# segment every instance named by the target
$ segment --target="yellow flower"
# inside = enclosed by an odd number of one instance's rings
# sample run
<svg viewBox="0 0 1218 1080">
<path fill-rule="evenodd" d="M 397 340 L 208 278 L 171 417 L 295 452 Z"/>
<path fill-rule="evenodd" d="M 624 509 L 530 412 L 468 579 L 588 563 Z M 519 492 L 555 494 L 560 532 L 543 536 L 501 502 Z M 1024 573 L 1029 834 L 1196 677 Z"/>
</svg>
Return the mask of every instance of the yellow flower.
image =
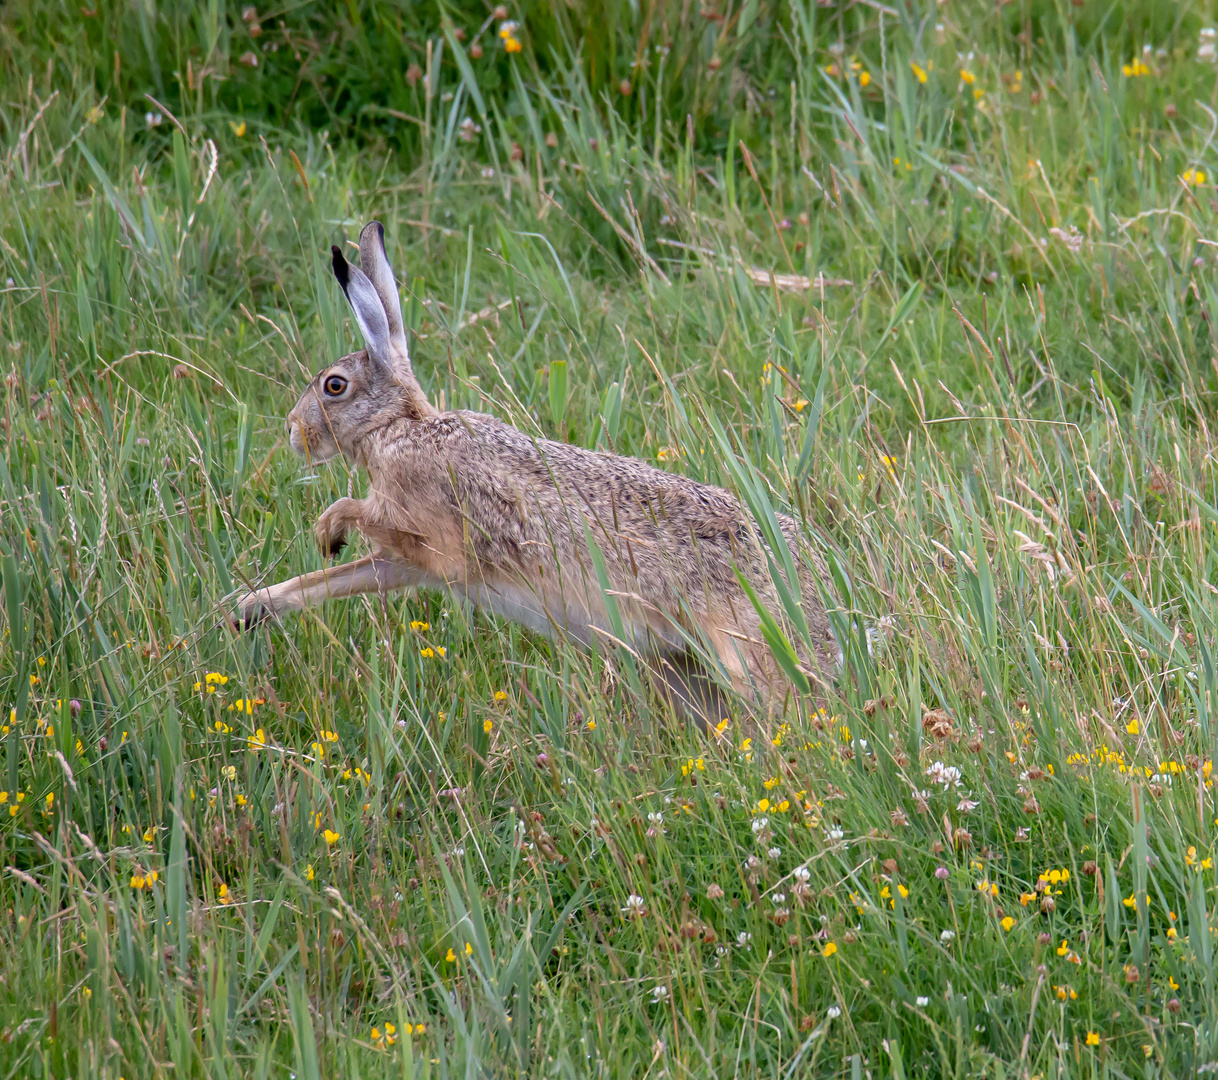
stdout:
<svg viewBox="0 0 1218 1080">
<path fill-rule="evenodd" d="M 310 745 L 316 757 L 324 760 L 325 754 L 325 746 L 320 742 L 315 741 Z"/>
<path fill-rule="evenodd" d="M 227 765 L 222 768 L 222 773 L 225 779 L 231 782 L 236 780 L 236 767 L 233 765 Z"/>
<path fill-rule="evenodd" d="M 763 785 L 767 791 L 771 790 L 778 782 L 777 778 L 772 777 L 763 781 Z"/>
<path fill-rule="evenodd" d="M 1137 77 L 1151 74 L 1151 69 L 1139 59 L 1135 59 L 1131 62 L 1122 66 L 1122 74 L 1126 77 Z"/>
<path fill-rule="evenodd" d="M 213 727 L 216 732 L 223 734 L 227 734 L 231 732 L 231 727 L 218 718 L 214 723 Z"/>
<path fill-rule="evenodd" d="M 484 720 L 483 727 L 484 733 L 489 734 L 493 731 L 493 721 L 489 719 Z"/>
<path fill-rule="evenodd" d="M 308 864 L 305 869 L 304 875 L 306 880 L 312 882 L 315 878 L 315 872 L 312 864 Z"/>
<path fill-rule="evenodd" d="M 1135 717 L 1125 726 L 1125 730 L 1132 735 L 1137 735 L 1139 731 L 1139 720 Z"/>
<path fill-rule="evenodd" d="M 790 807 L 789 801 L 784 799 L 777 805 L 776 810 L 784 813 L 788 811 Z"/>
<path fill-rule="evenodd" d="M 1068 949 L 1068 943 L 1066 939 L 1062 939 L 1060 946 L 1057 948 L 1056 952 L 1058 956 L 1065 956 L 1069 950 Z"/>
<path fill-rule="evenodd" d="M 433 658 L 435 654 L 433 649 L 430 647 L 426 647 L 420 650 L 420 656 L 423 658 Z"/>
<path fill-rule="evenodd" d="M 822 950 L 822 956 L 826 958 L 832 957 L 837 951 L 837 945 L 831 941 L 826 943 Z"/>
<path fill-rule="evenodd" d="M 962 68 L 959 72 L 959 76 L 962 82 L 967 85 L 972 85 L 975 81 L 975 75 L 971 72 Z"/>
<path fill-rule="evenodd" d="M 1137 908 L 1137 901 L 1136 894 L 1131 894 L 1131 896 L 1123 899 L 1122 904 L 1128 908 Z"/>
<path fill-rule="evenodd" d="M 54 793 L 49 791 L 46 795 L 45 800 L 47 809 L 49 810 L 53 809 L 54 797 Z"/>
<path fill-rule="evenodd" d="M 505 42 L 505 50 L 509 53 L 517 53 L 522 50 L 522 46 L 519 40 L 513 37 L 508 37 Z"/>
<path fill-rule="evenodd" d="M 144 876 L 140 875 L 133 875 L 130 879 L 130 887 L 135 890 L 141 890 L 145 888 L 146 884 L 146 880 Z"/>
<path fill-rule="evenodd" d="M 1015 924 L 1015 920 L 1012 917 L 1008 916 L 1001 920 L 1001 925 L 1005 931 L 1010 932 L 1013 928 Z"/>
<path fill-rule="evenodd" d="M 151 843 L 155 840 L 156 826 L 150 826 L 143 832 L 143 840 L 147 843 Z"/>
<path fill-rule="evenodd" d="M 251 750 L 256 750 L 266 746 L 266 735 L 264 729 L 258 728 L 254 734 L 248 737 L 248 744 Z"/>
<path fill-rule="evenodd" d="M 865 70 L 860 73 L 859 78 L 860 87 L 866 88 L 871 82 L 871 77 L 868 71 Z M 799 410 L 799 406 L 797 402 L 797 411 Z"/>
<path fill-rule="evenodd" d="M 246 125 L 244 121 L 238 123 L 230 120 L 229 123 L 230 128 L 235 136 L 239 138 L 244 136 L 246 132 Z"/>
<path fill-rule="evenodd" d="M 324 730 L 321 733 L 321 738 L 326 742 L 334 742 L 338 741 L 338 734 L 332 731 Z"/>
<path fill-rule="evenodd" d="M 327 828 L 323 833 L 323 837 L 327 845 L 331 846 L 340 839 L 341 834 Z"/>
<path fill-rule="evenodd" d="M 1026 907 L 1028 903 L 1036 899 L 1036 895 L 1033 893 L 1021 893 L 1019 898 L 1022 906 Z"/>
<path fill-rule="evenodd" d="M 587 726 L 589 731 L 595 730 L 596 726 L 595 720 L 589 719 Z"/>
<path fill-rule="evenodd" d="M 1179 990 L 1179 984 L 1175 981 L 1173 977 L 1169 975 L 1169 984 L 1170 988 L 1174 991 Z"/>
<path fill-rule="evenodd" d="M 902 884 L 898 884 L 897 889 L 901 897 L 905 898 L 909 896 L 909 889 Z"/>
<path fill-rule="evenodd" d="M 1100 1037 L 1098 1033 L 1090 1031 L 1086 1033 L 1085 1044 L 1088 1046 L 1098 1046 L 1100 1043 Z"/>
<path fill-rule="evenodd" d="M 917 80 L 921 84 L 925 84 L 927 81 L 927 71 L 916 63 L 911 61 L 910 64 L 911 69 Z"/>
<path fill-rule="evenodd" d="M 445 959 L 447 962 L 452 963 L 456 961 L 456 956 L 453 949 L 450 947 L 447 952 Z"/>
<path fill-rule="evenodd" d="M 464 949 L 466 956 L 471 956 L 473 951 L 471 943 L 467 942 L 464 947 Z"/>
<path fill-rule="evenodd" d="M 417 632 L 427 632 L 430 628 L 430 624 L 426 622 L 414 620 L 410 624 L 410 630 Z"/>
<path fill-rule="evenodd" d="M 440 658 L 444 658 L 446 655 L 446 648 L 442 646 L 436 646 L 436 653 Z"/>
<path fill-rule="evenodd" d="M 1166 935 L 1169 940 L 1175 940 L 1177 936 L 1177 930 L 1173 927 L 1169 927 L 1166 932 Z"/>
<path fill-rule="evenodd" d="M 222 882 L 218 885 L 217 894 L 217 899 L 220 904 L 225 905 L 229 904 L 232 901 L 228 894 L 228 888 L 226 884 Z"/>
<path fill-rule="evenodd" d="M 758 812 L 764 813 L 768 811 L 770 807 L 769 799 L 763 798 L 758 803 Z"/>
</svg>

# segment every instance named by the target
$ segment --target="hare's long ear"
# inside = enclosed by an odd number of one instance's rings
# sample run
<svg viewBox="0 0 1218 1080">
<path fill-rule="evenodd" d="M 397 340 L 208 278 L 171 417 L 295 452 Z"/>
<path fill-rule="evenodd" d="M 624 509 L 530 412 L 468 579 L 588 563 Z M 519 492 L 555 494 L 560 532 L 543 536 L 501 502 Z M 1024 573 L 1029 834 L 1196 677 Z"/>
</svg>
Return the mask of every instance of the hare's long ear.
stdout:
<svg viewBox="0 0 1218 1080">
<path fill-rule="evenodd" d="M 365 274 L 358 268 L 348 263 L 338 246 L 332 246 L 333 266 L 334 273 L 350 304 L 369 352 L 374 359 L 388 367 L 392 367 L 395 360 L 389 322 L 377 289 Z"/>
<path fill-rule="evenodd" d="M 373 285 L 380 299 L 387 318 L 391 341 L 397 353 L 397 363 L 409 371 L 410 363 L 398 292 L 393 272 L 388 260 L 384 244 L 384 228 L 380 222 L 374 220 L 365 226 L 360 235 L 360 260 L 363 271 Z"/>
</svg>

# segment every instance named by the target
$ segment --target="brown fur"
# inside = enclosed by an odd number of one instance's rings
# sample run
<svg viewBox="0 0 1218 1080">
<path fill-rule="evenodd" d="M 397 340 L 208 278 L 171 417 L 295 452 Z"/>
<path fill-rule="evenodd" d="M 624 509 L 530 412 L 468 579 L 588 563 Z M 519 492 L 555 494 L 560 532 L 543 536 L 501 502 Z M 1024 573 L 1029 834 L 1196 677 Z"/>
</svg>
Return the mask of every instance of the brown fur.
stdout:
<svg viewBox="0 0 1218 1080">
<path fill-rule="evenodd" d="M 246 595 L 238 603 L 246 618 L 307 606 L 326 597 L 415 586 L 442 588 L 541 632 L 570 636 L 585 643 L 616 638 L 588 538 L 600 549 L 612 599 L 619 609 L 628 647 L 648 665 L 674 699 L 704 718 L 721 708 L 691 658 L 687 635 L 711 650 L 740 692 L 776 706 L 789 689 L 761 635 L 758 616 L 735 576 L 737 567 L 771 611 L 780 610 L 762 546 L 735 496 L 632 459 L 533 438 L 489 415 L 463 411 L 440 414 L 431 406 L 412 372 L 378 222 L 361 235 L 361 262 L 386 311 L 390 340 L 373 330 L 368 349 L 345 356 L 319 373 L 287 418 L 292 446 L 315 462 L 339 455 L 367 470 L 372 484 L 365 499 L 340 498 L 321 515 L 314 530 L 323 552 L 335 553 L 354 530 L 362 534 L 375 552 L 369 559 L 289 580 Z M 832 595 L 824 562 L 802 542 L 796 522 L 781 516 L 779 524 L 798 565 L 804 614 L 818 648 L 808 666 L 829 675 L 837 666 L 838 654 L 820 598 L 819 586 Z M 343 395 L 326 393 L 334 375 L 348 381 Z M 349 296 L 359 318 L 363 303 L 353 281 Z M 336 266 L 341 280 L 358 270 Z"/>
</svg>

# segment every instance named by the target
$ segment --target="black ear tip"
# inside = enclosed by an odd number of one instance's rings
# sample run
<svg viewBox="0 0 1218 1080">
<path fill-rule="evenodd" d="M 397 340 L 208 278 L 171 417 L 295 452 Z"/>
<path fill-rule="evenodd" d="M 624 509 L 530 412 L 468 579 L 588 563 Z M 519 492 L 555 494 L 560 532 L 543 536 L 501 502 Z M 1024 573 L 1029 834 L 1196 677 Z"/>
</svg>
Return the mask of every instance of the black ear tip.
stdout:
<svg viewBox="0 0 1218 1080">
<path fill-rule="evenodd" d="M 336 245 L 332 245 L 332 261 L 333 271 L 341 287 L 346 291 L 348 286 L 349 274 L 349 266 L 340 248 Z"/>
</svg>

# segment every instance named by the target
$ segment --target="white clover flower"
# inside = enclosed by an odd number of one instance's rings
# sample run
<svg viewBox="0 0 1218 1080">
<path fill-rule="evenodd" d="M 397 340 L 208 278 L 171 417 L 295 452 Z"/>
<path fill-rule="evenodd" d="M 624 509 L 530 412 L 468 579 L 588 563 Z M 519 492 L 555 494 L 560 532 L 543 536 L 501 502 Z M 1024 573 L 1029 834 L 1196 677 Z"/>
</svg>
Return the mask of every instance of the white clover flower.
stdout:
<svg viewBox="0 0 1218 1080">
<path fill-rule="evenodd" d="M 925 775 L 934 782 L 942 784 L 945 789 L 953 786 L 957 788 L 961 786 L 961 771 L 956 766 L 948 766 L 940 761 L 935 761 L 926 771 Z"/>
<path fill-rule="evenodd" d="M 840 1007 L 833 1005 L 826 1010 L 826 1015 L 830 1018 L 836 1018 L 841 1015 L 841 1011 Z"/>
<path fill-rule="evenodd" d="M 629 917 L 640 918 L 644 914 L 645 902 L 643 898 L 636 894 L 631 894 L 627 899 L 626 904 L 620 911 Z"/>
<path fill-rule="evenodd" d="M 743 949 L 751 948 L 751 933 L 741 932 L 737 936 L 736 943 L 737 947 Z"/>
<path fill-rule="evenodd" d="M 808 867 L 804 866 L 800 866 L 793 871 L 793 875 L 800 883 L 807 883 L 810 879 L 810 871 Z"/>
<path fill-rule="evenodd" d="M 653 1002 L 657 1003 L 666 1000 L 669 995 L 669 991 L 666 985 L 659 984 L 654 987 L 651 992 Z"/>
<path fill-rule="evenodd" d="M 827 836 L 830 841 L 835 842 L 841 841 L 844 836 L 844 832 L 839 828 L 835 827 L 827 831 Z"/>
<path fill-rule="evenodd" d="M 768 827 L 768 818 L 764 817 L 760 817 L 753 820 L 751 824 L 752 831 L 756 834 Z"/>
<path fill-rule="evenodd" d="M 781 849 L 777 847 L 771 847 L 767 852 L 769 859 L 778 859 L 781 854 Z"/>
<path fill-rule="evenodd" d="M 785 902 L 785 894 L 781 893 L 776 893 L 771 895 L 771 901 L 775 906 L 779 906 Z"/>
<path fill-rule="evenodd" d="M 663 814 L 660 812 L 652 812 L 648 814 L 648 821 L 653 825 L 658 826 L 663 824 Z"/>
<path fill-rule="evenodd" d="M 948 929 L 941 931 L 940 938 L 941 943 L 946 944 L 950 944 L 955 939 L 956 935 L 955 931 Z"/>
<path fill-rule="evenodd" d="M 920 996 L 916 998 L 916 1005 L 923 1008 L 929 1005 L 929 997 L 924 996 Z"/>
</svg>

